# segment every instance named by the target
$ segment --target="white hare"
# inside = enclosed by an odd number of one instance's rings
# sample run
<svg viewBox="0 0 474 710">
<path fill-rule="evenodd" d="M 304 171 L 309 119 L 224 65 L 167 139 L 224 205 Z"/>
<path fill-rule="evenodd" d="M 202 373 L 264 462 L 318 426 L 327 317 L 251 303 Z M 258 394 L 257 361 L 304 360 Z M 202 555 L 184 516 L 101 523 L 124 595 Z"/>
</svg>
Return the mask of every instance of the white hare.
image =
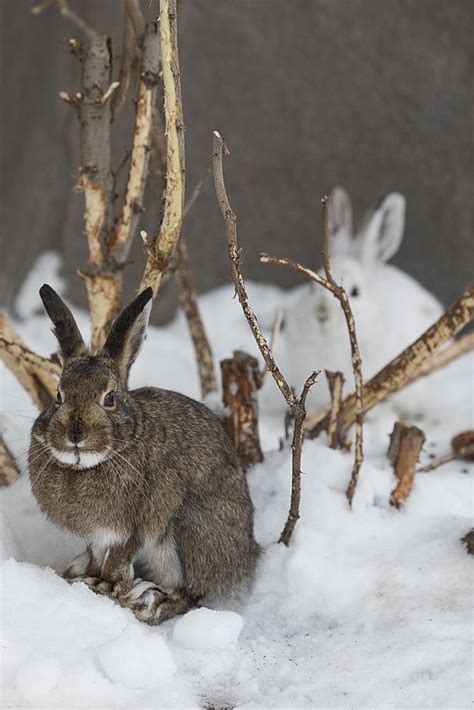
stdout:
<svg viewBox="0 0 474 710">
<path fill-rule="evenodd" d="M 352 209 L 348 195 L 343 188 L 336 186 L 333 190 L 330 212 L 330 245 L 332 269 L 337 282 L 342 284 L 348 293 L 355 320 L 365 380 L 369 378 L 414 340 L 440 316 L 443 310 L 439 301 L 413 278 L 387 262 L 397 252 L 403 237 L 405 217 L 405 198 L 399 193 L 386 194 L 366 216 L 354 234 L 352 228 Z M 345 393 L 353 391 L 354 386 L 347 326 L 338 301 L 326 289 L 311 283 L 298 288 L 285 315 L 285 325 L 278 350 L 290 382 L 299 393 L 308 374 L 316 368 L 343 372 L 346 380 Z M 318 384 L 313 390 L 308 406 L 309 411 L 329 404 L 329 392 L 324 376 L 320 376 Z"/>
</svg>

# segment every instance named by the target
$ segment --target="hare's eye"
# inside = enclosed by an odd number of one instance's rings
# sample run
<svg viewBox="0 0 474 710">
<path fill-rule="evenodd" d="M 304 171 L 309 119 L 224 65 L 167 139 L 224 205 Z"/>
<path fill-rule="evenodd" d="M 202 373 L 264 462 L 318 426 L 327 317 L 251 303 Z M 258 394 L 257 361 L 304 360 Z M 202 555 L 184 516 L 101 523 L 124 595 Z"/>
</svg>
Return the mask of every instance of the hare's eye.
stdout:
<svg viewBox="0 0 474 710">
<path fill-rule="evenodd" d="M 350 296 L 353 297 L 358 297 L 360 293 L 359 290 L 360 289 L 356 286 L 355 286 L 351 289 L 350 294 Z"/>
<path fill-rule="evenodd" d="M 114 407 L 115 405 L 115 395 L 113 391 L 109 391 L 111 392 L 106 393 L 104 397 L 103 404 L 106 407 Z"/>
<path fill-rule="evenodd" d="M 63 400 L 62 401 L 62 396 L 59 390 L 58 389 L 55 402 L 59 405 L 62 404 Z"/>
</svg>

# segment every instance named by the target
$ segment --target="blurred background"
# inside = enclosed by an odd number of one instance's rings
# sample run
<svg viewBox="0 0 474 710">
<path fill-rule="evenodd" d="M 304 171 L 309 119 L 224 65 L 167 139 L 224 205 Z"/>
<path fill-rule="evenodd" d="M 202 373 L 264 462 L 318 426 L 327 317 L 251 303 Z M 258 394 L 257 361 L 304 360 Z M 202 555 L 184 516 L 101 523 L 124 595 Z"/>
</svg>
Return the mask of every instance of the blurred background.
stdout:
<svg viewBox="0 0 474 710">
<path fill-rule="evenodd" d="M 473 143 L 474 3 L 466 0 L 179 0 L 179 40 L 185 125 L 188 196 L 210 164 L 212 129 L 220 130 L 233 154 L 225 163 L 227 189 L 239 221 L 239 240 L 243 250 L 245 277 L 290 287 L 299 281 L 291 271 L 258 264 L 259 251 L 289 256 L 313 267 L 320 264 L 320 197 L 335 184 L 343 184 L 351 195 L 357 218 L 386 191 L 398 190 L 407 197 L 407 222 L 404 242 L 393 262 L 408 271 L 447 305 L 473 277 Z M 73 93 L 79 88 L 79 62 L 68 51 L 67 40 L 78 32 L 52 8 L 35 18 L 30 12 L 31 3 L 24 0 L 1 0 L 2 105 L 0 305 L 11 309 L 22 281 L 39 255 L 53 249 L 63 256 L 68 298 L 77 306 L 86 306 L 85 290 L 75 271 L 86 263 L 87 252 L 82 230 L 83 196 L 73 190 L 79 163 L 79 124 L 73 111 L 57 97 L 60 90 Z M 200 293 L 229 281 L 224 227 L 210 179 L 184 225 L 196 285 Z M 122 29 L 122 3 L 117 0 L 69 0 L 74 10 L 100 31 L 111 35 L 116 58 L 114 77 L 118 74 Z M 129 148 L 134 109 L 131 99 L 112 127 L 114 166 L 118 166 Z M 160 292 L 154 319 L 163 322 L 174 314 L 177 301 L 172 278 Z M 144 264 L 138 239 L 125 278 L 129 295 L 137 285 Z M 141 227 L 153 232 L 156 222 L 155 191 L 148 189 Z M 158 16 L 158 0 L 142 0 L 142 9 L 147 18 Z"/>
</svg>

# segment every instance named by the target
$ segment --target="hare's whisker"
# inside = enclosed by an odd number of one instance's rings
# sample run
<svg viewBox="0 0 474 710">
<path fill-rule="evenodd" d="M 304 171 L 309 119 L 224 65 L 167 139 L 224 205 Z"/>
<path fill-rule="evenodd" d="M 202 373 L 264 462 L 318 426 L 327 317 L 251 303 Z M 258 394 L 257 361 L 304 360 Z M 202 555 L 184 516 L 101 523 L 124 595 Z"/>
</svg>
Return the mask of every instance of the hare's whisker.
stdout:
<svg viewBox="0 0 474 710">
<path fill-rule="evenodd" d="M 44 465 L 43 465 L 38 473 L 34 479 L 31 483 L 31 489 L 33 489 L 33 487 L 37 482 L 39 478 L 49 464 L 53 461 L 53 456 L 49 455 Z"/>
<path fill-rule="evenodd" d="M 146 499 L 153 509 L 155 509 L 152 502 L 144 491 L 135 479 L 131 476 L 130 476 L 126 470 L 122 468 L 121 471 L 133 485 L 135 485 L 138 490 L 144 497 Z M 141 472 L 119 453 L 109 448 L 108 450 L 112 452 L 112 455 L 109 461 L 113 461 L 114 455 L 120 457 L 126 464 L 130 466 L 140 475 Z"/>
</svg>

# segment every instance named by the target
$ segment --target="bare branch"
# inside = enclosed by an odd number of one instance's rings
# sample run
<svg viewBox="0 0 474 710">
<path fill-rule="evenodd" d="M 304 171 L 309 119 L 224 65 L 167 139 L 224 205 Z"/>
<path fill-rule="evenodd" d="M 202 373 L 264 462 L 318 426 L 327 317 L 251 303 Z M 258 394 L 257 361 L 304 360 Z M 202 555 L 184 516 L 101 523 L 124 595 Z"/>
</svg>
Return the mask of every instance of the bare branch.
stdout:
<svg viewBox="0 0 474 710">
<path fill-rule="evenodd" d="M 62 17 L 68 20 L 89 39 L 97 35 L 96 31 L 92 28 L 71 9 L 67 0 L 45 0 L 45 1 L 33 6 L 31 9 L 32 14 L 37 15 L 41 14 L 44 10 L 56 4 Z"/>
<path fill-rule="evenodd" d="M 180 234 L 183 216 L 184 200 L 184 127 L 181 97 L 176 14 L 176 0 L 162 0 L 160 4 L 160 35 L 166 122 L 167 150 L 167 173 L 163 218 L 159 229 L 152 240 L 145 243 L 147 261 L 140 288 L 142 290 L 151 285 L 155 298 L 174 252 Z"/>
<path fill-rule="evenodd" d="M 344 378 L 342 372 L 331 372 L 327 370 L 325 372 L 329 386 L 331 398 L 331 405 L 328 429 L 328 439 L 327 444 L 329 448 L 336 449 L 340 440 L 340 431 L 341 427 L 340 418 L 340 412 L 342 400 L 342 394 L 344 382 Z"/>
<path fill-rule="evenodd" d="M 288 545 L 299 515 L 301 475 L 301 452 L 303 437 L 303 423 L 306 415 L 305 404 L 310 387 L 315 383 L 319 371 L 313 372 L 306 381 L 300 399 L 298 400 L 277 365 L 273 355 L 261 330 L 254 312 L 249 301 L 240 267 L 240 253 L 237 241 L 237 218 L 231 207 L 225 187 L 223 171 L 223 155 L 229 155 L 229 151 L 220 134 L 214 130 L 213 137 L 213 169 L 215 189 L 217 197 L 226 228 L 228 250 L 235 290 L 245 316 L 247 320 L 266 365 L 287 403 L 295 422 L 292 449 L 292 491 L 289 515 L 280 539 L 284 544 Z"/>
<path fill-rule="evenodd" d="M 306 379 L 300 399 L 293 409 L 295 418 L 292 446 L 293 457 L 292 458 L 292 483 L 290 507 L 288 517 L 284 528 L 278 541 L 288 546 L 299 516 L 301 493 L 301 454 L 304 435 L 304 421 L 306 414 L 305 403 L 310 389 L 316 381 L 319 371 L 315 371 Z"/>
<path fill-rule="evenodd" d="M 141 12 L 139 0 L 125 0 L 126 11 L 131 21 L 136 37 L 140 37 L 143 33 L 145 29 L 145 25 L 143 17 Z"/>
<path fill-rule="evenodd" d="M 462 355 L 473 350 L 474 350 L 474 331 L 461 337 L 451 345 L 437 355 L 428 360 L 420 370 L 416 373 L 415 378 L 416 379 L 426 376 L 444 367 Z"/>
<path fill-rule="evenodd" d="M 451 443 L 452 451 L 436 459 L 429 464 L 417 469 L 417 473 L 422 472 L 429 472 L 448 462 L 457 459 L 464 460 L 462 459 L 474 460 L 474 431 L 470 430 L 459 434 L 453 438 Z"/>
<path fill-rule="evenodd" d="M 132 67 L 137 53 L 137 46 L 136 37 L 133 26 L 127 7 L 127 0 L 124 3 L 122 49 L 119 76 L 119 87 L 115 94 L 113 101 L 113 112 L 115 116 L 121 111 L 128 97 Z"/>
<path fill-rule="evenodd" d="M 8 486 L 15 482 L 19 477 L 20 473 L 17 466 L 14 458 L 1 435 L 0 436 L 0 486 Z"/>
<path fill-rule="evenodd" d="M 323 256 L 326 279 L 298 263 L 287 259 L 262 254 L 260 260 L 264 263 L 283 264 L 307 275 L 314 281 L 328 290 L 337 298 L 341 306 L 346 322 L 349 335 L 355 384 L 356 388 L 355 397 L 355 417 L 356 433 L 355 456 L 351 479 L 346 494 L 351 505 L 357 482 L 359 473 L 363 460 L 363 390 L 362 367 L 353 314 L 347 294 L 344 288 L 336 283 L 332 274 L 329 255 L 329 236 L 328 213 L 329 197 L 322 198 L 323 214 Z"/>
<path fill-rule="evenodd" d="M 194 205 L 200 195 L 208 180 L 211 173 L 211 169 L 209 167 L 198 182 L 189 199 L 186 203 L 183 214 L 184 219 L 188 214 Z"/>
<path fill-rule="evenodd" d="M 57 386 L 55 377 L 59 375 L 60 369 L 59 365 L 32 352 L 24 343 L 4 315 L 0 314 L 0 358 L 11 371 L 39 409 L 44 409 L 48 407 L 55 395 Z"/>
<path fill-rule="evenodd" d="M 188 254 L 185 242 L 181 237 L 177 246 L 177 265 L 175 276 L 180 304 L 186 317 L 193 343 L 197 361 L 202 397 L 206 397 L 210 393 L 219 391 L 214 368 L 212 351 L 209 343 L 199 311 L 197 295 L 193 286 Z"/>
<path fill-rule="evenodd" d="M 397 421 L 391 434 L 388 455 L 391 462 L 394 468 L 394 473 L 398 480 L 398 484 L 391 494 L 390 504 L 398 508 L 406 501 L 410 494 L 412 488 L 415 471 L 416 466 L 420 452 L 425 440 L 425 436 L 422 430 L 415 426 L 413 426 L 401 421 Z"/>
<path fill-rule="evenodd" d="M 240 272 L 240 255 L 237 245 L 237 218 L 230 205 L 225 187 L 222 161 L 223 155 L 229 155 L 230 153 L 218 131 L 213 132 L 213 169 L 215 189 L 222 215 L 226 225 L 229 256 L 231 263 L 233 278 L 237 295 L 245 316 L 248 322 L 266 365 L 290 408 L 296 406 L 297 400 L 275 361 L 272 353 L 261 330 L 254 312 L 251 307 L 245 288 L 243 278 Z"/>
</svg>

